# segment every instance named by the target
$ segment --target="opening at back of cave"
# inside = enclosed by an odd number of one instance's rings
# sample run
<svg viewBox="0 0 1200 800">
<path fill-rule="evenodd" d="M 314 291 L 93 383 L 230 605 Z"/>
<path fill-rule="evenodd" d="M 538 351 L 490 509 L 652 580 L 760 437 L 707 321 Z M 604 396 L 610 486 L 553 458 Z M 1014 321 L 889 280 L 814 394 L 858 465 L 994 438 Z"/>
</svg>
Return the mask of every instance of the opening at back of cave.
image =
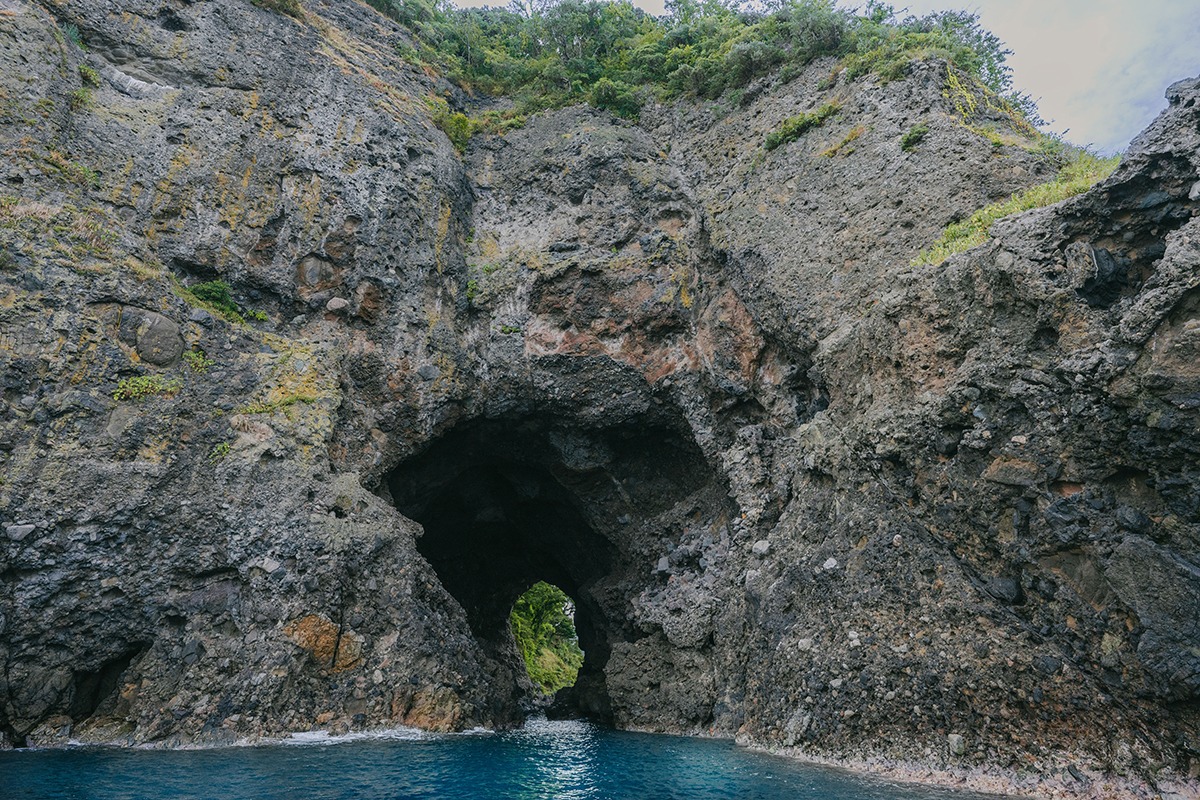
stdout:
<svg viewBox="0 0 1200 800">
<path fill-rule="evenodd" d="M 630 419 L 610 418 L 585 426 L 571 418 L 535 413 L 462 421 L 391 471 L 384 487 L 397 508 L 424 528 L 416 544 L 443 587 L 459 604 L 489 680 L 486 715 L 497 726 L 519 725 L 531 714 L 544 709 L 557 716 L 583 716 L 604 725 L 614 719 L 606 669 L 613 652 L 646 635 L 633 623 L 632 604 L 654 577 L 646 566 L 681 520 L 662 518 L 688 497 L 695 515 L 716 518 L 729 494 L 715 479 L 687 427 L 652 410 Z M 533 611 L 529 593 L 553 614 L 536 627 L 543 634 L 540 643 L 523 638 L 525 621 L 517 618 Z M 547 708 L 546 695 L 557 688 L 552 707 Z"/>
<path fill-rule="evenodd" d="M 510 623 L 515 641 L 525 663 L 528 675 L 535 685 L 548 695 L 574 685 L 584 659 L 574 622 L 574 602 L 558 587 L 540 580 L 517 599 L 510 613 Z"/>
</svg>

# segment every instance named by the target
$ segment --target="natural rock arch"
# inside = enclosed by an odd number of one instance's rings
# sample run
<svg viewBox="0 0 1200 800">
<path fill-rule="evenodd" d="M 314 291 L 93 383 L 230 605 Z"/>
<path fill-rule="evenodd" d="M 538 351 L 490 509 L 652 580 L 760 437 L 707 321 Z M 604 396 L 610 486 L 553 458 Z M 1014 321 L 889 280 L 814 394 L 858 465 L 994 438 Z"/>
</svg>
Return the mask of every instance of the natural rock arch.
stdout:
<svg viewBox="0 0 1200 800">
<path fill-rule="evenodd" d="M 677 530 L 673 523 L 681 512 L 710 516 L 729 503 L 726 492 L 682 422 L 653 417 L 611 425 L 586 424 L 561 416 L 527 413 L 518 416 L 474 419 L 460 424 L 390 472 L 385 482 L 399 510 L 425 527 L 416 547 L 433 567 L 444 587 L 464 608 L 473 635 L 489 659 L 496 691 L 492 712 L 497 720 L 514 722 L 534 707 L 534 694 L 508 627 L 508 613 L 517 597 L 538 579 L 557 585 L 576 601 L 576 625 L 586 660 L 568 702 L 578 710 L 605 721 L 622 716 L 623 698 L 614 700 L 607 673 L 614 647 L 625 647 L 652 634 L 633 623 L 632 605 L 639 593 L 664 578 L 654 566 Z"/>
</svg>

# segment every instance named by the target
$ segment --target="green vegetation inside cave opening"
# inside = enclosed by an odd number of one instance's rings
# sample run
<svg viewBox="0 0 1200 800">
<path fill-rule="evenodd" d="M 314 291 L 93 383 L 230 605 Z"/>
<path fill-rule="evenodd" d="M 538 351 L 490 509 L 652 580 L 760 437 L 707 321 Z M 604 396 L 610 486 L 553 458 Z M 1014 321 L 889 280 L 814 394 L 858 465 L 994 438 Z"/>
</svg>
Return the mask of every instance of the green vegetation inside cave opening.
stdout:
<svg viewBox="0 0 1200 800">
<path fill-rule="evenodd" d="M 584 659 L 574 622 L 575 605 L 572 599 L 558 587 L 540 580 L 516 600 L 510 614 L 510 625 L 530 678 L 545 694 L 552 694 L 560 689 L 573 686 Z"/>
</svg>

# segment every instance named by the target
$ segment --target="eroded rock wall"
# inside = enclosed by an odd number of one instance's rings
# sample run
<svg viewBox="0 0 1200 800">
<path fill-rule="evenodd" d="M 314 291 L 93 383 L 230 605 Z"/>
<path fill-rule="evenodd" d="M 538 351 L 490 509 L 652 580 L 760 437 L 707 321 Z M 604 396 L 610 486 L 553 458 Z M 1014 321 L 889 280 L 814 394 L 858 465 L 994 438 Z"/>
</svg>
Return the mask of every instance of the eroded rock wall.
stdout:
<svg viewBox="0 0 1200 800">
<path fill-rule="evenodd" d="M 234 0 L 175 5 L 8 1 L 0 6 L 0 180 L 0 357 L 5 361 L 0 456 L 0 724 L 11 742 L 87 739 L 134 742 L 218 741 L 305 728 L 408 724 L 443 729 L 512 724 L 536 704 L 503 628 L 503 613 L 523 581 L 551 575 L 576 597 L 588 660 L 574 701 L 623 727 L 726 735 L 821 755 L 884 755 L 990 766 L 1077 762 L 1099 770 L 1194 770 L 1197 756 L 1197 343 L 1198 85 L 1184 81 L 1112 178 L 1078 199 L 1002 222 L 986 245 L 933 268 L 910 264 L 949 222 L 1054 173 L 1024 129 L 930 61 L 897 82 L 828 80 L 833 63 L 817 63 L 788 84 L 753 86 L 736 108 L 682 104 L 647 109 L 637 126 L 585 108 L 541 114 L 503 137 L 476 137 L 461 157 L 429 120 L 427 96 L 465 102 L 455 88 L 394 56 L 408 35 L 360 4 L 314 2 L 295 20 Z M 833 101 L 840 113 L 798 140 L 768 153 L 761 142 L 785 117 Z M 185 287 L 217 277 L 229 283 L 245 322 L 198 301 Z M 910 152 L 899 141 L 917 123 L 930 133 Z"/>
</svg>

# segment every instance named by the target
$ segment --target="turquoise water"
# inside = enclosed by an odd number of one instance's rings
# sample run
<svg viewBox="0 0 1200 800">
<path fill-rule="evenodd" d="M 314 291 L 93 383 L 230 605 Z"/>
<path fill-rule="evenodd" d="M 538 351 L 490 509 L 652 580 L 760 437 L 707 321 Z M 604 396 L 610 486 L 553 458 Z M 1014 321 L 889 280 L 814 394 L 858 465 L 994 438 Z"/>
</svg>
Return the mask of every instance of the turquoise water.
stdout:
<svg viewBox="0 0 1200 800">
<path fill-rule="evenodd" d="M 385 738 L 332 739 L 309 735 L 284 744 L 185 751 L 154 751 L 95 747 L 0 753 L 0 799 L 15 800 L 405 800 L 774 800 L 964 800 L 983 796 L 891 783 L 841 771 L 803 765 L 786 759 L 750 752 L 723 741 L 615 732 L 580 722 L 533 721 L 522 731 L 498 734 L 434 736 L 400 732 Z"/>
</svg>

